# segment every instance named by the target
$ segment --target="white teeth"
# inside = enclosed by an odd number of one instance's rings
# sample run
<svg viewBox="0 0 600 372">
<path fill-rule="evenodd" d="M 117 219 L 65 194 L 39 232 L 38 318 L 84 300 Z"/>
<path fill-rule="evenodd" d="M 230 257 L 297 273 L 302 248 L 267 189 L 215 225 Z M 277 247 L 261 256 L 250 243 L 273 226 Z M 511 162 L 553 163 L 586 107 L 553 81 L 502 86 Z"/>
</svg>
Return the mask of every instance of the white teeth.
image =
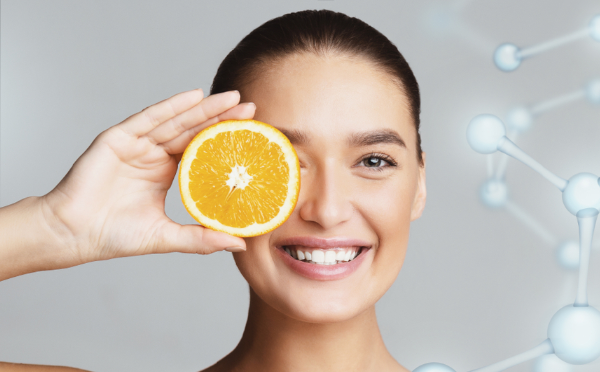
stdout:
<svg viewBox="0 0 600 372">
<path fill-rule="evenodd" d="M 323 263 L 325 260 L 325 255 L 323 251 L 319 250 L 314 250 L 312 253 L 312 258 L 310 259 L 314 262 L 319 263 Z"/>
<path fill-rule="evenodd" d="M 344 257 L 344 261 L 349 261 L 351 259 L 352 251 L 351 252 L 350 250 L 346 252 Z"/>
<path fill-rule="evenodd" d="M 317 249 L 312 251 L 302 251 L 293 247 L 291 249 L 288 247 L 283 248 L 289 255 L 298 260 L 317 264 L 332 265 L 344 262 L 347 262 L 355 258 L 360 250 L 360 248 L 355 247 L 330 250 L 321 250 Z"/>
<path fill-rule="evenodd" d="M 331 250 L 327 251 L 326 250 L 324 257 L 324 262 L 327 263 L 336 263 L 336 252 Z"/>
</svg>

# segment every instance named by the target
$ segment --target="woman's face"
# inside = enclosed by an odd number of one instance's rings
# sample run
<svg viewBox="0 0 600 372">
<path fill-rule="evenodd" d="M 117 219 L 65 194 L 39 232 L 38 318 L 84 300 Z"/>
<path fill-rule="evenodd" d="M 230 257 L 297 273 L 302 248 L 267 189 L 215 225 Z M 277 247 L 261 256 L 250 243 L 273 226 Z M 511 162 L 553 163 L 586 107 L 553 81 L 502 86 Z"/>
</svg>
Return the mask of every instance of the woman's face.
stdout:
<svg viewBox="0 0 600 372">
<path fill-rule="evenodd" d="M 297 54 L 286 58 L 271 67 L 242 92 L 243 101 L 255 102 L 257 108 L 255 119 L 269 124 L 279 129 L 289 137 L 299 157 L 301 169 L 301 188 L 296 208 L 286 222 L 270 233 L 246 239 L 247 251 L 234 255 L 237 266 L 256 294 L 270 306 L 295 319 L 317 323 L 341 321 L 354 317 L 373 305 L 393 283 L 404 261 L 409 235 L 410 222 L 420 216 L 425 203 L 425 171 L 417 159 L 416 134 L 407 99 L 386 73 L 378 71 L 366 61 L 337 56 L 319 57 L 312 54 Z M 336 264 L 326 265 L 306 261 L 307 252 L 311 253 L 311 261 L 330 260 L 336 255 Z M 361 252 L 352 261 L 343 261 L 355 251 Z M 305 261 L 298 261 L 299 251 L 303 252 Z"/>
</svg>

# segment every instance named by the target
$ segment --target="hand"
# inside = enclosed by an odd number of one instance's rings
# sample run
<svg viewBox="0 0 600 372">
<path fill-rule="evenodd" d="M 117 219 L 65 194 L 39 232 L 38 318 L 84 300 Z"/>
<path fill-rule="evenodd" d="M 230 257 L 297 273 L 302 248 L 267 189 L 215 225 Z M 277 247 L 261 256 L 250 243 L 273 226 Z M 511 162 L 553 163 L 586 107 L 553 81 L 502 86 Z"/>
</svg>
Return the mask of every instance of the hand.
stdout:
<svg viewBox="0 0 600 372">
<path fill-rule="evenodd" d="M 220 121 L 231 119 L 252 119 L 256 106 L 252 103 L 239 104 L 240 96 L 236 90 L 203 98 L 202 90 L 194 90 L 179 94 L 145 109 L 101 133 L 73 166 L 61 182 L 49 193 L 41 198 L 46 222 L 64 243 L 59 266 L 67 267 L 87 262 L 118 257 L 157 253 L 177 252 L 206 254 L 226 249 L 233 251 L 245 250 L 245 243 L 243 239 L 195 225 L 179 225 L 168 218 L 164 212 L 165 197 L 172 184 L 182 153 L 193 137 L 201 130 Z"/>
</svg>

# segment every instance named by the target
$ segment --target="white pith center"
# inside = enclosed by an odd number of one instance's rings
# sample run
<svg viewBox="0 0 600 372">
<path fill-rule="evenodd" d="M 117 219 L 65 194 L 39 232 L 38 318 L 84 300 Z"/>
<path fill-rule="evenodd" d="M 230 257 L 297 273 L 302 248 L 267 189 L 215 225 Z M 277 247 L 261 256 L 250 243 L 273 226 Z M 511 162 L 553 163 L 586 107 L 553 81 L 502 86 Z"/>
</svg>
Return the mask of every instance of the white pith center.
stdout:
<svg viewBox="0 0 600 372">
<path fill-rule="evenodd" d="M 243 190 L 249 183 L 253 178 L 247 171 L 246 167 L 242 166 L 236 164 L 232 169 L 231 173 L 229 175 L 229 179 L 225 182 L 230 188 L 231 191 L 234 188 L 238 188 Z"/>
</svg>

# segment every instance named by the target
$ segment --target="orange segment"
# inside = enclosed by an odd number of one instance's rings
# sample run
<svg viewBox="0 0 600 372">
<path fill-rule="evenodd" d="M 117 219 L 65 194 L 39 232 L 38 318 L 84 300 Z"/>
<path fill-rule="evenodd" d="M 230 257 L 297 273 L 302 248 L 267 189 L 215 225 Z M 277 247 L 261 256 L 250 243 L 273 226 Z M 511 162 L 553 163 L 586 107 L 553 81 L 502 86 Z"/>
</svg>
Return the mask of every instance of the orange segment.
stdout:
<svg viewBox="0 0 600 372">
<path fill-rule="evenodd" d="M 287 219 L 295 207 L 300 187 L 300 174 L 298 158 L 292 146 L 284 135 L 272 126 L 253 120 L 230 120 L 213 125 L 199 133 L 186 148 L 181 161 L 179 180 L 182 200 L 189 213 L 204 226 L 238 236 L 256 236 L 275 229 Z"/>
</svg>

